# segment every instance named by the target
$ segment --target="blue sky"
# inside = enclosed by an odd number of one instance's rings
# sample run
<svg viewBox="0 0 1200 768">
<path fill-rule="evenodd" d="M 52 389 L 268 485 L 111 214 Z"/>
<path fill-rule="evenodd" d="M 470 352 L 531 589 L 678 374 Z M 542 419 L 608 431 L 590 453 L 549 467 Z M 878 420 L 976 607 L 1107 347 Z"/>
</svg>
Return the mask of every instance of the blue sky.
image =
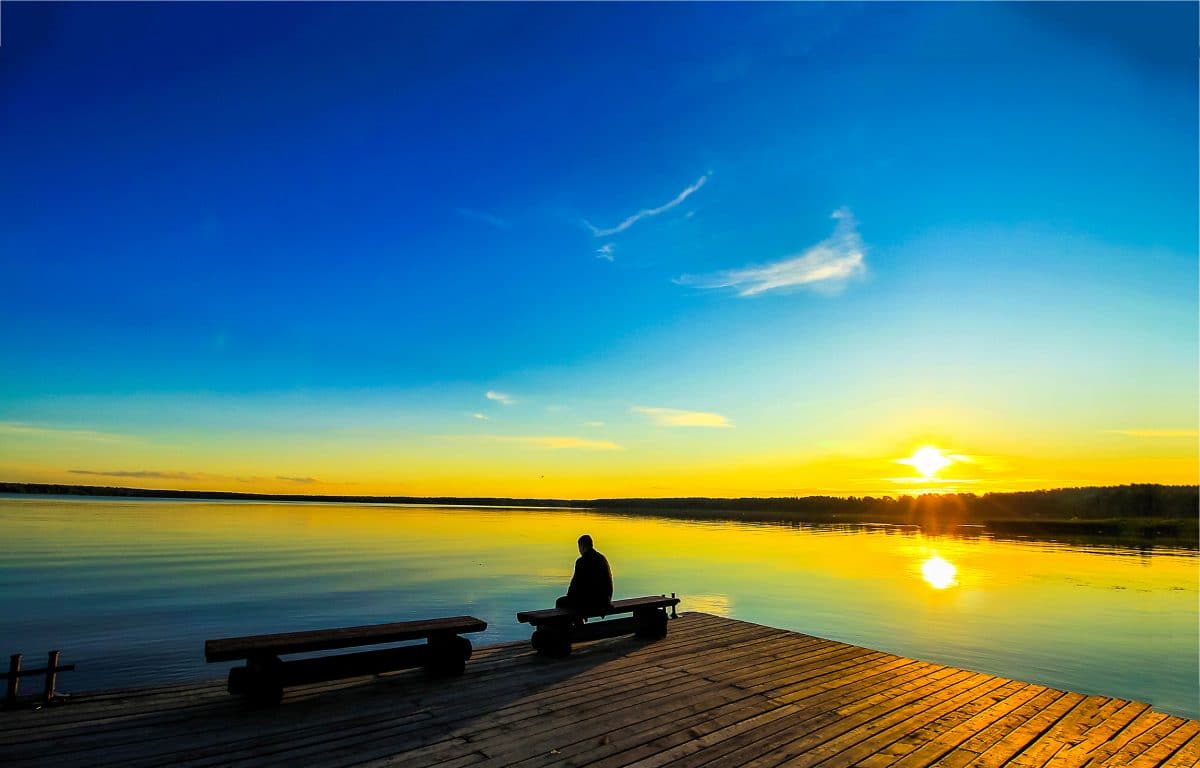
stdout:
<svg viewBox="0 0 1200 768">
<path fill-rule="evenodd" d="M 1105 429 L 1195 430 L 1197 414 L 1197 13 L 1195 4 L 726 4 L 4 4 L 0 73 L 0 257 L 7 287 L 0 308 L 0 421 L 26 429 L 133 434 L 158 445 L 241 440 L 252 422 L 263 463 L 304 424 L 315 446 L 330 430 L 393 423 L 397 444 L 457 435 L 483 425 L 508 437 L 556 435 L 614 442 L 635 462 L 741 461 L 786 460 L 787 436 L 834 451 L 885 451 L 860 445 L 866 422 L 917 435 L 924 410 L 934 437 L 984 412 L 1060 458 Z M 638 428 L 665 426 L 643 408 L 719 414 L 734 428 L 678 430 L 662 445 Z M 14 479 L 52 476 L 28 456 L 54 455 L 50 446 L 13 448 L 0 465 Z M 487 391 L 512 394 L 511 407 L 483 396 Z M 128 455 L 138 472 L 152 451 Z M 1195 446 L 1171 449 L 1190 462 Z"/>
</svg>

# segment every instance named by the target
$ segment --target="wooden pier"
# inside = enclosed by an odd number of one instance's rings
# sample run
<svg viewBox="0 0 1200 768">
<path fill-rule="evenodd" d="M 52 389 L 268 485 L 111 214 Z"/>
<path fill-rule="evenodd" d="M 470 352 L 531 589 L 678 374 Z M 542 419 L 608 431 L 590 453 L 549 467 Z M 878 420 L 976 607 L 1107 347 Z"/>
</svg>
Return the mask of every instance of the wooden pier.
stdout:
<svg viewBox="0 0 1200 768">
<path fill-rule="evenodd" d="M 0 764 L 7 766 L 355 766 L 589 766 L 596 768 L 827 766 L 925 766 L 1179 768 L 1200 766 L 1200 722 L 1159 713 L 1139 702 L 1066 692 L 714 616 L 689 612 L 671 623 L 669 637 L 652 643 L 624 637 L 581 645 L 567 660 L 537 658 L 526 642 L 479 648 L 460 679 L 431 681 L 416 671 L 289 689 L 280 708 L 251 710 L 226 693 L 224 681 L 78 695 L 55 707 L 0 713 Z"/>
</svg>

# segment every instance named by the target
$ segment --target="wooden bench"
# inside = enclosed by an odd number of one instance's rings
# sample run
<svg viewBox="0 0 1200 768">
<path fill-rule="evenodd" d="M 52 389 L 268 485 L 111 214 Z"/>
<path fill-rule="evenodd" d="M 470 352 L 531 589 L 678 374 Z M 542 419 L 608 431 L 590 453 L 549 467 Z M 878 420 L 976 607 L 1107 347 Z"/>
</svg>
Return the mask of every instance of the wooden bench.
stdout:
<svg viewBox="0 0 1200 768">
<path fill-rule="evenodd" d="M 229 693 L 242 695 L 253 703 L 271 705 L 281 702 L 284 687 L 379 673 L 423 665 L 434 676 L 461 675 L 472 650 L 471 642 L 460 634 L 483 631 L 487 622 L 468 616 L 454 617 L 342 628 L 208 640 L 205 644 L 206 662 L 217 662 L 246 659 L 247 666 L 231 668 L 228 681 Z M 281 655 L 405 641 L 425 638 L 427 643 L 353 653 L 285 661 L 279 660 Z"/>
<path fill-rule="evenodd" d="M 521 612 L 517 613 L 517 621 L 532 625 L 535 629 L 530 642 L 541 656 L 564 657 L 570 655 L 572 643 L 630 634 L 650 640 L 666 637 L 668 617 L 666 609 L 671 608 L 671 617 L 675 618 L 675 606 L 680 602 L 673 592 L 671 596 L 650 596 L 614 601 L 607 613 L 581 613 L 556 608 Z M 583 619 L 620 615 L 631 612 L 631 617 L 582 624 Z"/>
</svg>

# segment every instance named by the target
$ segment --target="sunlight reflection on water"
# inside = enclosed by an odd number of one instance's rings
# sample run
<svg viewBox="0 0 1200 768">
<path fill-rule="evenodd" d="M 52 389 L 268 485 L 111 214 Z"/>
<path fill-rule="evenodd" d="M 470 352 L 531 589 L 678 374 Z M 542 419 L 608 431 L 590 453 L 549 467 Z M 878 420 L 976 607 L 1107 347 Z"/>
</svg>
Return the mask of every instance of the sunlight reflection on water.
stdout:
<svg viewBox="0 0 1200 768">
<path fill-rule="evenodd" d="M 910 527 L 821 527 L 664 519 L 576 510 L 516 510 L 282 503 L 36 498 L 0 498 L 0 616 L 0 653 L 40 654 L 57 647 L 80 669 L 62 680 L 65 691 L 220 676 L 224 667 L 202 663 L 205 638 L 390 621 L 469 613 L 490 622 L 478 643 L 526 639 L 529 628 L 514 622 L 515 611 L 551 605 L 570 579 L 577 535 L 588 531 L 613 564 L 618 597 L 679 592 L 683 610 L 704 611 L 1056 687 L 1146 700 L 1163 710 L 1196 717 L 1198 712 L 1197 560 L 1194 552 L 1161 549 L 1081 548 L 1031 541 L 1000 541 L 981 535 L 929 537 Z"/>
<path fill-rule="evenodd" d="M 935 589 L 945 589 L 956 584 L 957 569 L 954 565 L 937 555 L 933 555 L 920 564 L 920 571 L 926 582 Z"/>
</svg>

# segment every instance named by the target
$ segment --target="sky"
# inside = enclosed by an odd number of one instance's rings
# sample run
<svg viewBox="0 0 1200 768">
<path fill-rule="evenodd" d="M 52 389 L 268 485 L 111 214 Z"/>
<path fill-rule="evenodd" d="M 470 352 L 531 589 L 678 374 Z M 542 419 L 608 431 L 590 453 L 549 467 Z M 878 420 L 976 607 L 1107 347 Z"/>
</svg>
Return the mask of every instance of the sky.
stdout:
<svg viewBox="0 0 1200 768">
<path fill-rule="evenodd" d="M 0 26 L 0 481 L 269 492 L 532 497 L 886 495 L 939 491 L 981 492 L 1140 482 L 1195 484 L 1200 478 L 1200 346 L 1198 302 L 1197 8 L 1196 4 L 590 4 L 2 3 Z"/>
</svg>

